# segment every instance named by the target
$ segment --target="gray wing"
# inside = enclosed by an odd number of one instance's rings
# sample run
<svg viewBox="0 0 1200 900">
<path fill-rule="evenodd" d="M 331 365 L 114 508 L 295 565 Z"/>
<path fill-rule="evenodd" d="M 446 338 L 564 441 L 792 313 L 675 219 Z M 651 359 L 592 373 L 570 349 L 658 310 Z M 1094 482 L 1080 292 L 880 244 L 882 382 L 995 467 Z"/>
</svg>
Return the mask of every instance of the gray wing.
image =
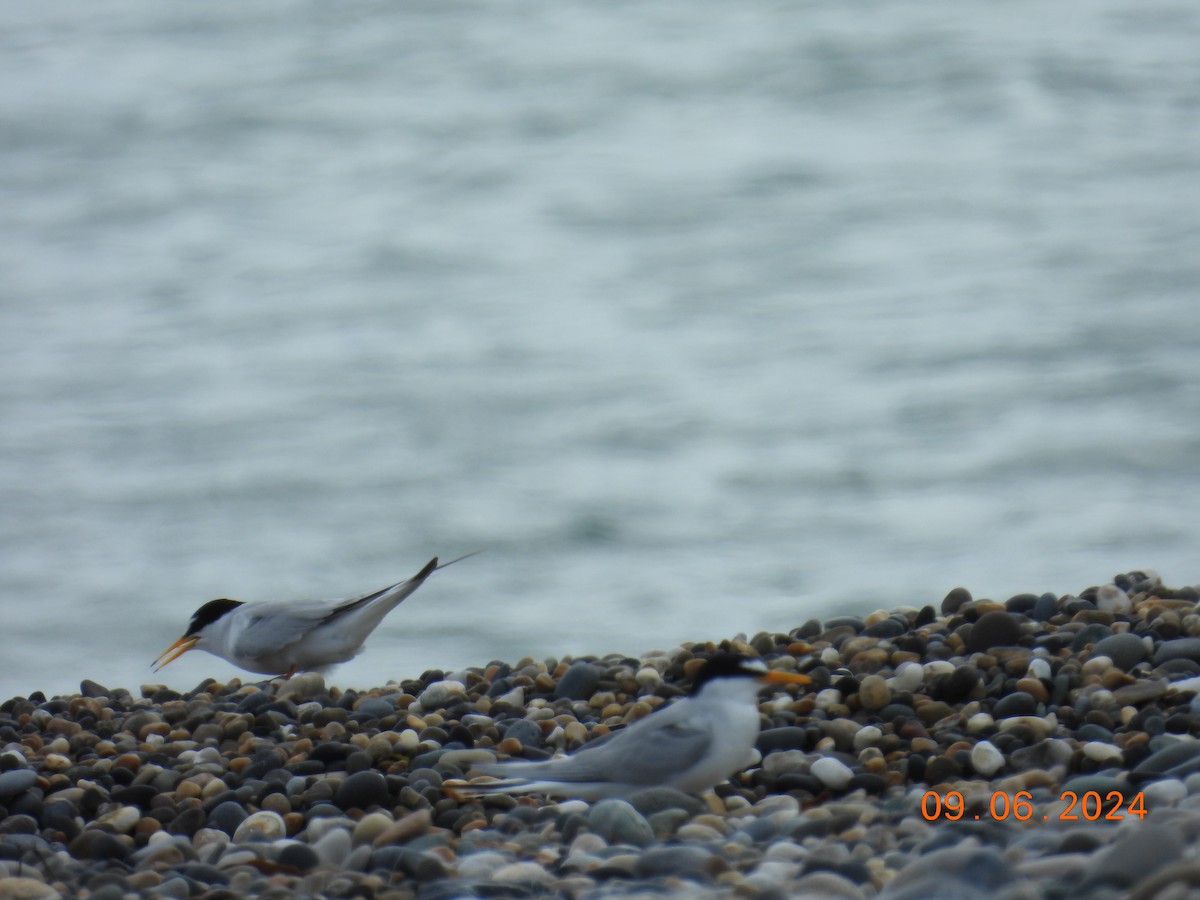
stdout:
<svg viewBox="0 0 1200 900">
<path fill-rule="evenodd" d="M 589 744 L 571 756 L 540 762 L 514 762 L 476 767 L 478 771 L 499 776 L 510 776 L 528 779 L 549 779 L 569 783 L 617 781 L 633 785 L 656 785 L 692 766 L 707 754 L 714 737 L 708 725 L 686 720 L 658 725 L 652 716 L 610 737 Z"/>
<path fill-rule="evenodd" d="M 328 603 L 304 602 L 292 604 L 277 603 L 247 604 L 243 614 L 248 617 L 244 629 L 235 640 L 233 649 L 236 655 L 252 658 L 271 654 L 287 647 L 299 640 L 326 620 L 332 610 Z"/>
</svg>

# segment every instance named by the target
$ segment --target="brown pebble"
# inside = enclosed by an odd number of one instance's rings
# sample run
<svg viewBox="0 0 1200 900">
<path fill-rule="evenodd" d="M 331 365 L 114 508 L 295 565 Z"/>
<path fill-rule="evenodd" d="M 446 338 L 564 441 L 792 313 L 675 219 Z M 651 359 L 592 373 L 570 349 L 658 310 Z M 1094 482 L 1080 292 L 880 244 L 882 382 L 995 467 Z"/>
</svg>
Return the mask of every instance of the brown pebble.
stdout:
<svg viewBox="0 0 1200 900">
<path fill-rule="evenodd" d="M 503 754 L 511 756 L 519 755 L 523 749 L 522 743 L 516 737 L 510 737 L 502 740 L 497 746 L 497 751 Z"/>
<path fill-rule="evenodd" d="M 162 829 L 162 823 L 157 819 L 151 816 L 147 816 L 142 818 L 136 823 L 134 831 L 135 835 L 150 835 Z"/>
<path fill-rule="evenodd" d="M 1016 689 L 1027 693 L 1033 696 L 1039 702 L 1044 703 L 1049 701 L 1049 693 L 1046 687 L 1040 680 L 1033 678 L 1021 678 L 1016 683 Z"/>
<path fill-rule="evenodd" d="M 412 838 L 429 830 L 432 824 L 432 815 L 430 809 L 421 809 L 403 816 L 378 835 L 373 842 L 373 846 L 378 847 L 407 842 Z"/>
<path fill-rule="evenodd" d="M 882 676 L 873 673 L 862 679 L 859 687 L 858 696 L 864 708 L 873 711 L 881 709 L 891 701 L 891 690 Z"/>
</svg>

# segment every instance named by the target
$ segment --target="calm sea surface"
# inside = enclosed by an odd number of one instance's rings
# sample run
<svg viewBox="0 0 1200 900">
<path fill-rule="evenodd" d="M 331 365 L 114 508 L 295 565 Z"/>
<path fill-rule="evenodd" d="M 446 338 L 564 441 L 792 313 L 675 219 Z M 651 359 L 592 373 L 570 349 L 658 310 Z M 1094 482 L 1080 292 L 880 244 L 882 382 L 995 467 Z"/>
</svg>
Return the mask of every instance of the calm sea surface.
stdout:
<svg viewBox="0 0 1200 900">
<path fill-rule="evenodd" d="M 154 4 L 98 1 L 80 5 L 4 4 L 0 20 L 0 697 L 77 689 L 82 677 L 133 690 L 154 679 L 147 665 L 205 600 L 344 596 L 410 576 L 430 557 L 486 551 L 434 577 L 382 626 L 335 682 L 355 687 L 492 660 L 647 649 L 797 625 L 814 616 L 938 602 L 956 584 L 999 600 L 1020 591 L 1074 592 L 1133 568 L 1153 567 L 1172 585 L 1200 583 L 1200 6 L 1167 2 L 765 4 L 663 3 Z M 179 690 L 236 672 L 225 662 L 194 652 L 160 676 Z"/>
</svg>

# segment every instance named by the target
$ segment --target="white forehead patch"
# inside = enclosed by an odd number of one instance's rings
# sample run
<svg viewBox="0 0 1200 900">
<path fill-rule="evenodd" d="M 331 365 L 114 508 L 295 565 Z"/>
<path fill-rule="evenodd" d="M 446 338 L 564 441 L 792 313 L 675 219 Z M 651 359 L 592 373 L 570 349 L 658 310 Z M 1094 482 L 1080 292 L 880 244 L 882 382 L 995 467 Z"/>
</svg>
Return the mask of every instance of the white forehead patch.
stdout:
<svg viewBox="0 0 1200 900">
<path fill-rule="evenodd" d="M 768 670 L 766 663 L 760 659 L 754 658 L 747 659 L 741 664 L 741 668 L 747 671 L 762 673 L 766 673 Z"/>
</svg>

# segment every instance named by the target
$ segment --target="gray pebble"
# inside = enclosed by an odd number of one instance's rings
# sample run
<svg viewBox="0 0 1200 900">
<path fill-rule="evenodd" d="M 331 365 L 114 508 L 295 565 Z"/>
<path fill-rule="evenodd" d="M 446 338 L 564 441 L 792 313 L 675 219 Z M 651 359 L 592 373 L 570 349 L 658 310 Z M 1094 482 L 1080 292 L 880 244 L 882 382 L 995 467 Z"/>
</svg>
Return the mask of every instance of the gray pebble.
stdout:
<svg viewBox="0 0 1200 900">
<path fill-rule="evenodd" d="M 1170 660 L 1183 659 L 1200 662 L 1200 638 L 1194 637 L 1163 641 L 1154 652 L 1152 663 L 1157 666 Z"/>
<path fill-rule="evenodd" d="M 706 804 L 699 798 L 668 787 L 653 787 L 636 792 L 628 798 L 628 802 L 642 815 L 649 816 L 662 811 L 676 809 L 683 810 L 692 816 L 698 815 L 706 810 Z"/>
<path fill-rule="evenodd" d="M 381 697 L 368 697 L 361 700 L 356 706 L 355 710 L 356 718 L 363 720 L 376 719 L 394 715 L 396 711 L 393 702 Z"/>
<path fill-rule="evenodd" d="M 586 700 L 594 693 L 603 673 L 599 667 L 584 661 L 577 661 L 571 665 L 555 687 L 554 694 L 556 699 Z"/>
<path fill-rule="evenodd" d="M 1144 641 L 1136 635 L 1129 633 L 1119 633 L 1103 638 L 1095 644 L 1094 651 L 1096 655 L 1108 656 L 1116 667 L 1127 672 L 1149 655 Z"/>
<path fill-rule="evenodd" d="M 983 614 L 972 626 L 967 643 L 968 649 L 975 651 L 984 651 L 994 647 L 1016 645 L 1021 638 L 1022 630 L 1019 617 L 1003 611 L 996 610 Z"/>
<path fill-rule="evenodd" d="M 1090 644 L 1095 644 L 1113 634 L 1112 629 L 1102 623 L 1091 623 L 1086 625 L 1076 633 L 1071 645 L 1074 652 L 1082 651 Z"/>
<path fill-rule="evenodd" d="M 386 805 L 389 797 L 387 783 L 383 775 L 373 769 L 354 773 L 345 778 L 338 787 L 334 796 L 334 803 L 343 810 L 357 808 L 365 811 L 374 805 Z"/>
<path fill-rule="evenodd" d="M 634 876 L 650 878 L 668 876 L 676 876 L 684 878 L 711 880 L 713 864 L 721 862 L 712 851 L 694 844 L 681 844 L 681 845 L 653 847 L 640 854 L 634 866 Z"/>
<path fill-rule="evenodd" d="M 541 729 L 536 722 L 525 719 L 514 719 L 503 731 L 504 738 L 513 738 L 519 741 L 523 746 L 538 747 L 542 744 L 542 734 Z"/>
<path fill-rule="evenodd" d="M 1185 846 L 1181 837 L 1174 829 L 1146 822 L 1138 828 L 1127 830 L 1112 844 L 1094 856 L 1089 867 L 1088 875 L 1078 889 L 1080 896 L 1106 885 L 1127 889 L 1180 857 Z"/>
<path fill-rule="evenodd" d="M 238 827 L 247 817 L 248 813 L 240 802 L 229 800 L 219 804 L 208 814 L 207 826 L 221 831 L 232 836 Z"/>
<path fill-rule="evenodd" d="M 21 794 L 37 783 L 37 772 L 32 769 L 16 769 L 0 773 L 0 800 L 8 800 Z"/>
<path fill-rule="evenodd" d="M 1037 700 L 1030 694 L 1023 691 L 1015 691 L 999 700 L 992 709 L 993 716 L 998 719 L 1016 716 L 1037 715 Z"/>
<path fill-rule="evenodd" d="M 1200 742 L 1192 741 L 1185 741 L 1172 744 L 1142 760 L 1130 773 L 1130 780 L 1136 784 L 1162 777 L 1183 778 L 1193 773 L 1200 772 Z"/>
<path fill-rule="evenodd" d="M 649 845 L 654 839 L 654 832 L 645 818 L 628 802 L 620 799 L 611 798 L 600 801 L 591 807 L 586 816 L 589 829 L 609 843 L 624 843 L 642 847 Z"/>
</svg>

